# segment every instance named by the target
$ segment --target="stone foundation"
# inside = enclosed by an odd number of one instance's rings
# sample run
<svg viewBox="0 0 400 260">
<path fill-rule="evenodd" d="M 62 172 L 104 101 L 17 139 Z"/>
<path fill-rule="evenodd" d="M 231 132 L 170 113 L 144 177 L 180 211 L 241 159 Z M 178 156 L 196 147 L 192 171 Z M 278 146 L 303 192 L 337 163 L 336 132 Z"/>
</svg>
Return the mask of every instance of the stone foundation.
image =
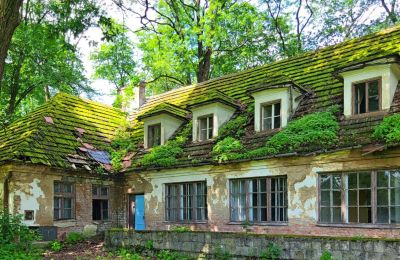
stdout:
<svg viewBox="0 0 400 260">
<path fill-rule="evenodd" d="M 208 259 L 213 259 L 220 254 L 229 254 L 232 259 L 258 258 L 265 251 L 270 243 L 277 245 L 282 249 L 282 259 L 319 259 L 323 252 L 327 250 L 331 252 L 335 259 L 369 259 L 373 260 L 386 259 L 400 259 L 400 240 L 393 240 L 365 239 L 357 237 L 351 238 L 337 238 L 297 236 L 274 236 L 248 233 L 196 232 L 154 231 L 146 231 L 118 230 L 115 229 L 106 231 L 106 246 L 111 248 L 124 247 L 146 247 L 150 240 L 155 250 L 168 250 L 179 251 L 184 254 L 193 256 L 199 258 L 204 257 Z"/>
</svg>

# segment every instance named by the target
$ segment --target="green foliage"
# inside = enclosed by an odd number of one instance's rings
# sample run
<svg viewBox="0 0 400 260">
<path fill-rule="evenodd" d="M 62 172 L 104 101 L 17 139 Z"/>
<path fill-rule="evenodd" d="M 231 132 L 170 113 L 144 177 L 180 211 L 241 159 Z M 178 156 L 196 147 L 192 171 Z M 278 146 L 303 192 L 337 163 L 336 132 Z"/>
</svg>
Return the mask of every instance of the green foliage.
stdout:
<svg viewBox="0 0 400 260">
<path fill-rule="evenodd" d="M 232 259 L 232 257 L 230 253 L 224 249 L 222 245 L 218 245 L 220 246 L 216 246 L 216 249 L 214 253 L 214 256 L 216 260 L 228 260 Z"/>
<path fill-rule="evenodd" d="M 147 250 L 153 250 L 154 249 L 154 245 L 153 240 L 147 240 L 146 242 L 146 246 L 145 246 Z"/>
<path fill-rule="evenodd" d="M 333 259 L 332 257 L 332 253 L 330 251 L 326 250 L 325 250 L 319 259 L 322 260 L 329 260 Z"/>
<path fill-rule="evenodd" d="M 166 167 L 175 165 L 178 161 L 179 156 L 183 153 L 183 146 L 187 141 L 189 137 L 192 130 L 192 123 L 190 122 L 184 128 L 176 137 L 172 140 L 167 141 L 166 144 L 162 145 L 152 148 L 150 152 L 144 155 L 144 157 L 140 160 L 138 164 L 146 167 L 151 166 L 162 167 Z"/>
<path fill-rule="evenodd" d="M 82 233 L 78 232 L 72 232 L 68 233 L 66 238 L 65 241 L 66 243 L 71 244 L 76 244 L 80 242 L 84 241 L 84 237 Z"/>
<path fill-rule="evenodd" d="M 245 127 L 249 119 L 247 115 L 240 115 L 235 118 L 229 121 L 225 124 L 219 129 L 218 138 L 219 140 L 228 136 L 238 139 L 242 137 L 245 133 Z"/>
<path fill-rule="evenodd" d="M 150 249 L 137 247 L 132 249 L 120 248 L 113 252 L 109 252 L 108 257 L 112 259 L 115 255 L 118 259 L 127 260 L 136 260 L 149 259 L 172 260 L 184 260 L 195 259 L 192 257 L 188 257 L 181 253 L 167 250 L 163 250 L 159 251 L 155 250 L 152 248 Z"/>
<path fill-rule="evenodd" d="M 171 227 L 171 231 L 177 232 L 181 232 L 181 233 L 185 232 L 189 232 L 192 230 L 188 227 L 184 226 L 176 226 L 172 228 Z"/>
<path fill-rule="evenodd" d="M 214 160 L 221 162 L 237 159 L 239 158 L 241 153 L 244 152 L 244 147 L 241 143 L 240 140 L 238 140 L 232 137 L 227 137 L 222 140 L 216 143 L 213 148 L 212 152 L 214 156 Z"/>
<path fill-rule="evenodd" d="M 1 259 L 37 259 L 41 258 L 40 255 L 40 250 L 39 250 L 33 246 L 33 242 L 40 239 L 40 236 L 34 231 L 28 228 L 29 227 L 22 223 L 22 215 L 12 215 L 8 213 L 4 212 L 0 212 L 0 251 Z"/>
<path fill-rule="evenodd" d="M 379 141 L 383 141 L 387 144 L 395 144 L 400 142 L 400 114 L 394 114 L 384 118 L 382 122 L 377 126 L 376 126 L 372 135 L 373 138 Z"/>
<path fill-rule="evenodd" d="M 139 80 L 136 70 L 136 64 L 134 60 L 134 45 L 128 37 L 127 34 L 127 29 L 122 25 L 118 24 L 111 19 L 110 27 L 112 28 L 113 34 L 109 41 L 100 45 L 99 49 L 92 52 L 90 58 L 94 65 L 95 72 L 93 76 L 96 79 L 105 79 L 115 86 L 116 99 L 113 105 L 120 108 L 132 100 L 123 100 L 122 93 L 124 87 L 130 87 L 126 94 L 132 98 L 134 97 L 128 93 L 132 91 L 132 86 L 138 84 Z M 110 30 L 106 31 L 110 33 Z"/>
<path fill-rule="evenodd" d="M 54 240 L 56 241 L 53 241 L 50 245 L 51 250 L 56 252 L 61 251 L 61 250 L 63 247 L 60 241 Z"/>
<path fill-rule="evenodd" d="M 260 259 L 271 260 L 275 260 L 280 258 L 282 254 L 282 249 L 280 246 L 273 243 L 269 243 L 266 249 L 267 250 L 262 251 L 260 255 Z"/>
</svg>

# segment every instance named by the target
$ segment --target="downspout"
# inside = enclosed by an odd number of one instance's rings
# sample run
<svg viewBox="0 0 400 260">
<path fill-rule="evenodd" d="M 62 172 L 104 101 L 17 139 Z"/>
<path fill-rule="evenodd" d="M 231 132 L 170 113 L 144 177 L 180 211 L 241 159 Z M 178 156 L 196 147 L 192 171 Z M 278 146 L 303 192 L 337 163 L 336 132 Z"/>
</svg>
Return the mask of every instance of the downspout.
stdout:
<svg viewBox="0 0 400 260">
<path fill-rule="evenodd" d="M 13 172 L 9 171 L 4 181 L 3 194 L 3 207 L 5 212 L 9 213 L 9 192 L 10 192 L 9 188 L 10 181 L 12 177 L 12 173 Z"/>
</svg>

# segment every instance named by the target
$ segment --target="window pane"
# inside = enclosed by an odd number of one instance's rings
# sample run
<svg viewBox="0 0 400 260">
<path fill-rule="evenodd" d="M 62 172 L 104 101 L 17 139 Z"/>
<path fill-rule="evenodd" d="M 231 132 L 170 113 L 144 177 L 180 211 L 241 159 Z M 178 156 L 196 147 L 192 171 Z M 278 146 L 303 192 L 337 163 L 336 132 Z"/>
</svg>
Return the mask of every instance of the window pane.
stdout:
<svg viewBox="0 0 400 260">
<path fill-rule="evenodd" d="M 279 116 L 280 114 L 281 104 L 279 103 L 274 104 L 275 107 L 274 108 L 275 112 L 274 110 L 274 116 Z"/>
<path fill-rule="evenodd" d="M 321 217 L 321 222 L 323 222 L 327 223 L 331 222 L 331 214 L 330 209 L 332 208 L 326 207 L 321 207 L 321 215 L 320 219 Z"/>
<path fill-rule="evenodd" d="M 359 223 L 372 223 L 372 212 L 371 207 L 360 207 L 359 210 Z"/>
<path fill-rule="evenodd" d="M 359 174 L 352 173 L 350 174 L 348 174 L 348 188 L 351 189 L 356 189 L 358 187 L 357 182 L 357 175 Z"/>
<path fill-rule="evenodd" d="M 321 206 L 330 206 L 330 191 L 322 191 L 321 194 Z"/>
<path fill-rule="evenodd" d="M 366 111 L 366 102 L 365 83 L 360 83 L 355 85 L 354 90 L 355 97 L 354 98 L 354 111 L 356 114 L 365 113 Z"/>
<path fill-rule="evenodd" d="M 379 109 L 379 91 L 378 82 L 377 80 L 368 83 L 368 96 L 369 102 L 368 106 L 369 112 L 378 111 Z"/>
<path fill-rule="evenodd" d="M 262 179 L 259 181 L 260 185 L 260 192 L 266 192 L 266 179 Z"/>
<path fill-rule="evenodd" d="M 390 212 L 390 219 L 391 223 L 400 223 L 400 207 L 391 207 Z"/>
<path fill-rule="evenodd" d="M 272 118 L 268 118 L 264 119 L 264 130 L 271 129 L 272 129 Z"/>
<path fill-rule="evenodd" d="M 102 187 L 101 190 L 101 195 L 104 196 L 108 196 L 108 188 L 106 187 Z"/>
<path fill-rule="evenodd" d="M 278 117 L 274 117 L 274 126 L 275 130 L 276 128 L 280 128 L 280 119 L 281 121 L 280 116 L 276 116 Z"/>
<path fill-rule="evenodd" d="M 56 193 L 61 192 L 61 184 L 59 183 L 54 183 L 54 192 Z"/>
<path fill-rule="evenodd" d="M 267 221 L 267 208 L 261 208 L 261 219 L 259 220 L 263 221 Z"/>
<path fill-rule="evenodd" d="M 264 118 L 271 117 L 272 117 L 272 105 L 268 105 L 264 106 Z"/>
<path fill-rule="evenodd" d="M 330 175 L 320 175 L 320 188 L 323 189 L 330 189 L 330 181 L 332 176 Z"/>
<path fill-rule="evenodd" d="M 388 187 L 389 177 L 389 172 L 387 171 L 381 171 L 383 172 L 378 172 L 377 175 L 377 187 Z"/>
<path fill-rule="evenodd" d="M 363 205 L 367 206 L 371 205 L 371 190 L 360 190 L 359 193 L 359 205 L 362 206 L 360 205 L 365 206 Z"/>
<path fill-rule="evenodd" d="M 381 206 L 385 206 L 388 205 L 388 190 L 386 189 L 381 189 L 377 190 L 377 205 Z"/>
<path fill-rule="evenodd" d="M 332 175 L 332 188 L 335 189 L 341 189 L 341 176 L 339 175 Z"/>
<path fill-rule="evenodd" d="M 340 206 L 341 204 L 341 192 L 339 191 L 333 191 L 332 194 L 332 200 L 333 204 L 331 205 L 336 206 Z"/>
<path fill-rule="evenodd" d="M 399 205 L 400 207 L 400 189 L 398 188 L 394 188 L 396 189 L 391 189 L 390 200 L 390 202 L 391 206 L 395 206 Z"/>
<path fill-rule="evenodd" d="M 339 207 L 333 207 L 332 210 L 333 223 L 340 223 L 341 221 L 341 208 Z"/>
<path fill-rule="evenodd" d="M 73 190 L 72 185 L 73 184 L 65 183 L 63 184 L 64 188 L 64 192 L 67 193 L 72 193 Z"/>
<path fill-rule="evenodd" d="M 95 186 L 92 186 L 92 195 L 95 196 L 97 195 L 97 188 L 99 187 Z"/>
<path fill-rule="evenodd" d="M 209 116 L 211 117 L 208 117 L 209 124 L 209 128 L 213 128 L 213 116 Z"/>
<path fill-rule="evenodd" d="M 362 188 L 370 188 L 371 186 L 371 174 L 369 173 L 359 173 L 359 187 Z"/>
<path fill-rule="evenodd" d="M 353 206 L 357 206 L 357 190 L 352 190 L 348 191 L 348 205 Z"/>
<path fill-rule="evenodd" d="M 391 171 L 390 176 L 390 186 L 393 187 L 400 187 L 400 172 L 398 171 Z"/>
<path fill-rule="evenodd" d="M 348 207 L 348 218 L 349 222 L 357 223 L 358 221 L 358 208 L 356 207 Z"/>
<path fill-rule="evenodd" d="M 377 223 L 389 223 L 389 208 L 387 207 L 378 207 L 377 210 Z"/>
</svg>

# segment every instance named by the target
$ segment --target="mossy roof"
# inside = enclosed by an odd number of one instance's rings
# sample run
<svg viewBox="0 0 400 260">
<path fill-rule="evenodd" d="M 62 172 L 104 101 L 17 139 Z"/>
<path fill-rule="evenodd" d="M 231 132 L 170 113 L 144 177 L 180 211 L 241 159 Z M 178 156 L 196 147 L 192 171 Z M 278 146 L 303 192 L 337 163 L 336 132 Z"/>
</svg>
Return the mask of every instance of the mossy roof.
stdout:
<svg viewBox="0 0 400 260">
<path fill-rule="evenodd" d="M 196 99 L 194 99 L 190 102 L 188 103 L 188 107 L 193 108 L 193 107 L 197 107 L 208 104 L 216 102 L 218 102 L 234 107 L 238 107 L 238 101 L 216 89 L 211 89 Z"/>
<path fill-rule="evenodd" d="M 105 105 L 63 93 L 59 93 L 48 102 L 37 109 L 33 112 L 15 121 L 5 129 L 0 130 L 0 162 L 11 161 L 20 161 L 44 164 L 46 165 L 67 168 L 71 168 L 73 163 L 84 165 L 92 165 L 93 161 L 88 154 L 81 150 L 89 149 L 100 149 L 111 142 L 116 132 L 116 129 L 122 126 L 127 114 Z"/>
<path fill-rule="evenodd" d="M 369 64 L 373 61 L 397 56 L 400 52 L 400 25 L 385 30 L 359 38 L 352 39 L 336 45 L 325 47 L 313 52 L 309 52 L 292 58 L 280 60 L 272 63 L 213 79 L 193 85 L 175 89 L 149 98 L 139 111 L 147 111 L 164 102 L 170 103 L 183 109 L 187 109 L 194 104 L 199 104 L 208 99 L 208 95 L 213 92 L 221 94 L 236 102 L 250 105 L 253 101 L 251 93 L 266 87 L 281 86 L 289 84 L 302 90 L 304 96 L 292 119 L 302 115 L 326 109 L 336 104 L 343 106 L 343 80 L 336 74 L 339 70 L 365 63 Z M 340 123 L 342 129 L 338 132 L 343 136 L 340 146 L 349 147 L 370 142 L 369 135 L 375 125 L 381 121 L 382 117 L 372 119 L 356 120 L 345 120 Z M 193 160 L 208 161 L 214 143 L 210 143 L 191 143 L 186 146 L 183 160 L 189 161 Z M 135 121 L 133 127 L 133 139 L 139 143 L 143 138 L 143 126 L 139 121 Z M 257 135 L 252 135 L 251 140 L 246 142 L 254 143 L 253 141 L 264 144 L 265 136 L 260 135 L 261 139 L 257 139 Z M 357 133 L 359 138 L 353 138 Z M 361 137 L 362 142 L 358 141 Z"/>
<path fill-rule="evenodd" d="M 136 117 L 140 120 L 144 120 L 142 119 L 165 113 L 180 118 L 185 119 L 188 115 L 189 112 L 176 106 L 172 105 L 168 103 L 162 103 L 143 113 L 141 113 Z"/>
</svg>

